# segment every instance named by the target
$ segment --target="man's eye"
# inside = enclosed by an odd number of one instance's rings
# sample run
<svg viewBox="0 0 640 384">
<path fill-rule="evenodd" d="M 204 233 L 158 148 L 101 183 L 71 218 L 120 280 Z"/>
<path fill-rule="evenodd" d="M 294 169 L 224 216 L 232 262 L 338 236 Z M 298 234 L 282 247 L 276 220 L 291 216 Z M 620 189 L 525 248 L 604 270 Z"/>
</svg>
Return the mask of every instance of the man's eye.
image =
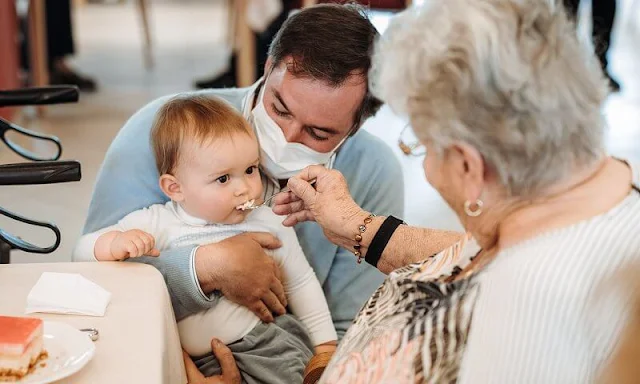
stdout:
<svg viewBox="0 0 640 384">
<path fill-rule="evenodd" d="M 319 135 L 318 132 L 322 132 L 313 128 L 307 128 L 307 133 L 314 139 L 319 141 L 323 141 L 328 140 L 329 137 L 327 136 Z"/>
<path fill-rule="evenodd" d="M 290 115 L 289 112 L 285 111 L 282 111 L 278 109 L 275 105 L 272 105 L 272 109 L 276 115 L 283 117 L 286 117 Z"/>
<path fill-rule="evenodd" d="M 216 179 L 216 183 L 217 182 L 221 184 L 222 184 L 226 183 L 229 179 L 229 175 L 224 175 Z"/>
<path fill-rule="evenodd" d="M 250 175 L 254 173 L 255 170 L 257 170 L 257 166 L 252 166 L 248 168 L 247 167 L 246 174 Z"/>
</svg>

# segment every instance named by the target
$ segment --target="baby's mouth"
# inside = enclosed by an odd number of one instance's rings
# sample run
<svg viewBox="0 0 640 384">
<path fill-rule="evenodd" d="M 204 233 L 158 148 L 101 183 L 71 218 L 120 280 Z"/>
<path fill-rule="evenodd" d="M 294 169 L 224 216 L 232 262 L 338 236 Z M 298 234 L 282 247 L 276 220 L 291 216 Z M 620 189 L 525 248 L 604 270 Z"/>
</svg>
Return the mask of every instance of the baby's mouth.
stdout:
<svg viewBox="0 0 640 384">
<path fill-rule="evenodd" d="M 239 210 L 243 211 L 251 209 L 252 206 L 253 208 L 255 201 L 255 199 L 251 199 L 240 205 L 235 208 L 238 210 Z"/>
</svg>

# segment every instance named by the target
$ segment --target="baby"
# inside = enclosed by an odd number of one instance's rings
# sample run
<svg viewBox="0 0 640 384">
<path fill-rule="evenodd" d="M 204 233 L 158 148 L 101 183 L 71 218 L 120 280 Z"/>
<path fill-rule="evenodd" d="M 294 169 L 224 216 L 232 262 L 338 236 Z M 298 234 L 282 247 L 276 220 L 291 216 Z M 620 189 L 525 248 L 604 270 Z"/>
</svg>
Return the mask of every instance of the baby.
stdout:
<svg viewBox="0 0 640 384">
<path fill-rule="evenodd" d="M 244 232 L 270 232 L 280 239 L 284 246 L 271 253 L 283 272 L 285 293 L 291 310 L 297 319 L 289 315 L 279 316 L 274 323 L 264 324 L 253 312 L 222 297 L 213 308 L 181 320 L 178 325 L 182 345 L 206 377 L 220 373 L 219 364 L 211 352 L 210 340 L 215 337 L 230 346 L 245 382 L 252 383 L 301 383 L 306 365 L 313 355 L 313 347 L 337 341 L 337 337 L 322 289 L 299 244 L 294 229 L 281 226 L 281 220 L 267 206 L 245 211 L 248 202 L 261 199 L 262 184 L 259 172 L 259 146 L 253 131 L 246 120 L 222 100 L 209 97 L 190 95 L 172 98 L 158 111 L 151 134 L 151 140 L 159 173 L 159 186 L 170 200 L 165 204 L 158 204 L 130 213 L 115 225 L 81 237 L 74 251 L 76 260 L 116 261 L 144 255 L 157 256 L 163 250 L 175 247 L 213 243 Z M 323 345 L 322 351 L 336 348 Z"/>
</svg>

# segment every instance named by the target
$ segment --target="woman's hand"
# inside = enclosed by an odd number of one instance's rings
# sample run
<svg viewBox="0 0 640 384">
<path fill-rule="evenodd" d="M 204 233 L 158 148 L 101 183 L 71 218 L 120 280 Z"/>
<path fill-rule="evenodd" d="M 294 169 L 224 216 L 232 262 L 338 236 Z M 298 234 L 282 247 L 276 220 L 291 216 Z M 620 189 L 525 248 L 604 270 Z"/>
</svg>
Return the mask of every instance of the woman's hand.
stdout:
<svg viewBox="0 0 640 384">
<path fill-rule="evenodd" d="M 229 348 L 217 339 L 212 339 L 211 344 L 213 354 L 219 361 L 221 368 L 221 374 L 216 376 L 206 377 L 201 373 L 189 355 L 183 350 L 183 356 L 187 377 L 187 384 L 241 384 L 241 376 L 232 353 Z"/>
<path fill-rule="evenodd" d="M 286 226 L 292 226 L 300 222 L 309 221 L 316 221 L 322 228 L 327 238 L 332 242 L 346 248 L 352 248 L 356 243 L 354 238 L 358 231 L 358 227 L 368 215 L 355 202 L 350 195 L 346 181 L 340 171 L 330 170 L 321 166 L 310 166 L 301 171 L 297 176 L 289 179 L 288 184 L 290 192 L 282 193 L 274 198 L 274 213 L 287 216 L 283 223 Z M 315 188 L 308 183 L 314 179 L 316 179 Z"/>
</svg>

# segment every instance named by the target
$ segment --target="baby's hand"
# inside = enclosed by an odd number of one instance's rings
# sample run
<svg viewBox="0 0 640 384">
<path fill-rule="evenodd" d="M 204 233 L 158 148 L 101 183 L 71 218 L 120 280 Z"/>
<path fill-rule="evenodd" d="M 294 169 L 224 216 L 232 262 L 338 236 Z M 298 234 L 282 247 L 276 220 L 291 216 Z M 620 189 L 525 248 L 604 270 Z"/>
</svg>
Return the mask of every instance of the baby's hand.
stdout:
<svg viewBox="0 0 640 384">
<path fill-rule="evenodd" d="M 160 252 L 155 247 L 155 240 L 152 235 L 140 230 L 135 229 L 118 233 L 111 243 L 110 250 L 112 257 L 116 260 L 124 260 L 131 257 L 150 256 L 159 256 Z"/>
</svg>

